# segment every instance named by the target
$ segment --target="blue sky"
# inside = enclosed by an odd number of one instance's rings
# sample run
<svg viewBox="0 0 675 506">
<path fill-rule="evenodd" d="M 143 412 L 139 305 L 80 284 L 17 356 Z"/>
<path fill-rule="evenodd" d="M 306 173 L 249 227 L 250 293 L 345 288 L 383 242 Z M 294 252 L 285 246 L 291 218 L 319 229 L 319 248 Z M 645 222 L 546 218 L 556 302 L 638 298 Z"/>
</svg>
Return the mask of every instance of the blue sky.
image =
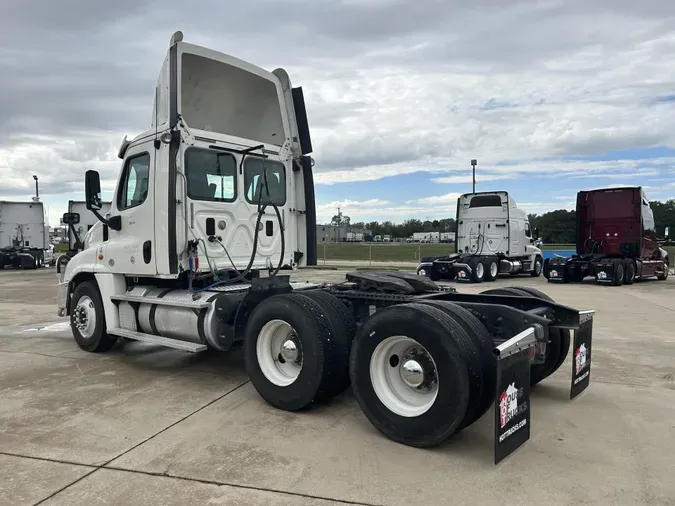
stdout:
<svg viewBox="0 0 675 506">
<path fill-rule="evenodd" d="M 46 0 L 34 0 L 32 9 L 10 10 L 0 19 L 0 30 L 12 43 L 0 46 L 0 111 L 0 199 L 27 199 L 33 195 L 32 173 L 39 174 L 42 200 L 48 205 L 51 224 L 56 224 L 69 199 L 81 199 L 85 170 L 100 171 L 105 196 L 109 198 L 120 168 L 116 154 L 123 136 L 134 137 L 149 127 L 155 83 L 173 31 L 182 30 L 187 41 L 231 54 L 266 69 L 286 68 L 294 86 L 303 86 L 313 141 L 318 218 L 330 221 L 338 206 L 355 221 L 454 216 L 457 195 L 471 190 L 470 158 L 478 158 L 477 190 L 508 190 L 523 209 L 537 213 L 572 207 L 577 190 L 612 185 L 643 185 L 652 200 L 675 198 L 675 72 L 675 2 L 663 0 L 639 3 L 624 0 L 596 0 L 589 2 L 513 0 L 495 7 L 494 0 L 455 2 L 389 0 L 293 1 L 294 8 L 269 0 L 229 3 L 206 0 L 186 17 L 182 1 L 167 0 L 155 5 L 129 0 L 99 4 L 76 0 L 57 10 Z M 222 26 L 222 19 L 256 20 Z"/>
</svg>

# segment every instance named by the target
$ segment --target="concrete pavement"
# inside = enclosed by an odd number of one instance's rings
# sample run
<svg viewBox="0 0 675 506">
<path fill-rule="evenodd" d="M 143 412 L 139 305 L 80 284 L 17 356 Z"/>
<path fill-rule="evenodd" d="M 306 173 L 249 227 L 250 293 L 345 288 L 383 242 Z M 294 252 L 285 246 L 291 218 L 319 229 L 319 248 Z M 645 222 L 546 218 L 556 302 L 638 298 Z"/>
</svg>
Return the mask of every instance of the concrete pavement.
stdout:
<svg viewBox="0 0 675 506">
<path fill-rule="evenodd" d="M 539 385 L 532 397 L 532 433 L 530 441 L 497 467 L 491 463 L 492 412 L 441 447 L 431 450 L 412 449 L 389 441 L 369 424 L 349 391 L 326 406 L 301 413 L 280 412 L 264 403 L 247 380 L 240 351 L 228 354 L 208 353 L 194 355 L 139 343 L 118 344 L 111 352 L 99 355 L 85 353 L 75 345 L 66 322 L 55 317 L 54 269 L 0 272 L 0 504 L 132 504 L 144 502 L 162 504 L 312 505 L 349 504 L 579 504 L 675 504 L 675 483 L 671 478 L 675 445 L 675 280 L 642 282 L 628 287 L 553 285 L 526 276 L 478 285 L 456 285 L 460 291 L 477 292 L 492 287 L 518 284 L 536 286 L 560 302 L 581 309 L 596 309 L 591 387 L 578 398 L 569 402 L 570 359 L 556 374 Z M 343 281 L 345 271 L 305 271 L 293 274 L 297 280 Z"/>
</svg>

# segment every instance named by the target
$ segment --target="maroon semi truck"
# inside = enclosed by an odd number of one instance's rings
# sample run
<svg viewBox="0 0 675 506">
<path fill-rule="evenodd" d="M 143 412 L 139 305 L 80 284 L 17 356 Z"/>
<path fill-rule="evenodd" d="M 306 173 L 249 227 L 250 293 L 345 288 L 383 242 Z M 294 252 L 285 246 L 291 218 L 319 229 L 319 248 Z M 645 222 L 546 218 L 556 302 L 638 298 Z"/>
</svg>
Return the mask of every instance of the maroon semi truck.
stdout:
<svg viewBox="0 0 675 506">
<path fill-rule="evenodd" d="M 585 278 L 591 276 L 598 282 L 619 286 L 623 284 L 631 284 L 637 279 L 655 277 L 660 280 L 667 279 L 669 271 L 669 260 L 667 252 L 662 248 L 656 235 L 654 216 L 642 187 L 622 187 L 578 192 L 576 205 L 577 225 L 576 255 L 569 257 L 557 256 L 545 261 L 543 272 L 549 282 L 580 282 Z"/>
</svg>

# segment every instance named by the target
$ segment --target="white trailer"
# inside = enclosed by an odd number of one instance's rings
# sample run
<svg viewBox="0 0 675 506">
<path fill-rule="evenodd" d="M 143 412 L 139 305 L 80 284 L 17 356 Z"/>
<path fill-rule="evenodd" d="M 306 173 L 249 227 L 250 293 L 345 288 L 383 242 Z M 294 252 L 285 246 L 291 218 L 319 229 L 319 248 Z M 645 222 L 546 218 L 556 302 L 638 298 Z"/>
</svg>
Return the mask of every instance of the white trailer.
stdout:
<svg viewBox="0 0 675 506">
<path fill-rule="evenodd" d="M 60 270 L 57 293 L 59 315 L 69 318 L 75 343 L 86 352 L 102 353 L 112 349 L 118 338 L 149 343 L 195 353 L 210 349 L 227 352 L 240 341 L 250 382 L 264 400 L 280 410 L 297 411 L 328 401 L 351 387 L 359 407 L 382 434 L 404 445 L 433 447 L 484 416 L 497 401 L 494 448 L 496 463 L 525 442 L 530 434 L 529 388 L 554 372 L 563 363 L 570 347 L 570 329 L 575 329 L 575 345 L 591 349 L 593 314 L 557 304 L 533 288 L 505 296 L 492 294 L 460 294 L 454 289 L 441 288 L 428 278 L 394 270 L 349 272 L 340 284 L 291 282 L 285 271 L 316 264 L 316 222 L 312 148 L 302 88 L 293 88 L 285 70 L 270 72 L 233 57 L 183 41 L 179 31 L 172 38 L 156 89 L 154 119 L 148 130 L 129 141 L 124 139 L 118 155 L 123 160 L 110 215 L 103 218 L 99 173 L 85 172 L 85 201 L 105 226 L 92 228 L 86 249 L 75 254 Z M 571 381 L 573 396 L 588 386 L 590 378 L 584 369 Z M 71 213 L 63 221 L 75 224 L 79 217 Z"/>
<path fill-rule="evenodd" d="M 457 203 L 456 232 L 456 253 L 449 255 L 422 258 L 417 270 L 418 274 L 428 276 L 433 280 L 447 279 L 472 282 L 493 281 L 501 274 L 517 275 L 525 272 L 535 277 L 542 275 L 543 259 L 537 230 L 531 230 L 526 212 L 518 207 L 513 198 L 505 191 L 470 193 L 460 196 Z"/>
<path fill-rule="evenodd" d="M 87 209 L 86 205 L 86 201 L 78 201 L 70 200 L 68 204 L 68 213 L 75 213 L 79 214 L 79 224 L 67 227 L 68 233 L 69 250 L 72 252 L 83 248 L 86 242 L 86 236 L 91 228 L 100 223 L 98 219 L 93 212 Z M 107 202 L 102 202 L 102 206 L 99 213 L 104 216 L 111 210 L 112 203 L 109 201 Z M 78 238 L 82 244 L 78 245 Z"/>
<path fill-rule="evenodd" d="M 49 239 L 49 228 L 46 224 L 43 202 L 37 201 L 25 201 L 21 202 L 7 201 L 0 201 L 0 268 L 7 266 L 23 268 L 36 268 L 53 263 L 53 247 Z"/>
</svg>

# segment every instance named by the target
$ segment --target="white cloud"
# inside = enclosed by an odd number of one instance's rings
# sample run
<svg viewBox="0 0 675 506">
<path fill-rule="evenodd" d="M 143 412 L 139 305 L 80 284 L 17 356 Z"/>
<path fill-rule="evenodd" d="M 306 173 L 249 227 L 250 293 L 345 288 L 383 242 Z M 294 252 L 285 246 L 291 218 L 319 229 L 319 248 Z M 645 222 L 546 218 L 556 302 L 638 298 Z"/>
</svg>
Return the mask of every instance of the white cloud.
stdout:
<svg viewBox="0 0 675 506">
<path fill-rule="evenodd" d="M 480 0 L 465 3 L 389 0 L 314 2 L 294 0 L 292 7 L 268 0 L 229 4 L 207 1 L 186 19 L 183 4 L 168 0 L 157 6 L 125 0 L 93 9 L 90 3 L 74 2 L 55 10 L 34 0 L 32 9 L 10 10 L 0 19 L 0 74 L 2 80 L 0 136 L 0 196 L 31 195 L 32 173 L 39 173 L 46 194 L 61 195 L 82 191 L 84 171 L 91 167 L 100 171 L 104 188 L 111 188 L 120 169 L 116 154 L 122 136 L 147 129 L 156 77 L 173 31 L 183 29 L 185 40 L 224 51 L 269 69 L 287 67 L 293 83 L 304 87 L 315 152 L 317 184 L 371 181 L 400 174 L 431 173 L 435 184 L 456 184 L 470 181 L 469 159 L 478 158 L 477 182 L 560 175 L 581 180 L 601 174 L 616 181 L 629 176 L 674 175 L 675 157 L 604 162 L 562 161 L 567 156 L 602 155 L 608 151 L 675 145 L 675 101 L 656 101 L 672 94 L 675 84 L 672 63 L 675 52 L 675 3 L 667 1 L 598 0 L 594 2 L 514 0 L 508 3 Z M 393 206 L 380 208 L 392 217 L 425 210 Z M 256 20 L 252 23 L 232 23 L 223 31 L 223 19 Z"/>
</svg>

